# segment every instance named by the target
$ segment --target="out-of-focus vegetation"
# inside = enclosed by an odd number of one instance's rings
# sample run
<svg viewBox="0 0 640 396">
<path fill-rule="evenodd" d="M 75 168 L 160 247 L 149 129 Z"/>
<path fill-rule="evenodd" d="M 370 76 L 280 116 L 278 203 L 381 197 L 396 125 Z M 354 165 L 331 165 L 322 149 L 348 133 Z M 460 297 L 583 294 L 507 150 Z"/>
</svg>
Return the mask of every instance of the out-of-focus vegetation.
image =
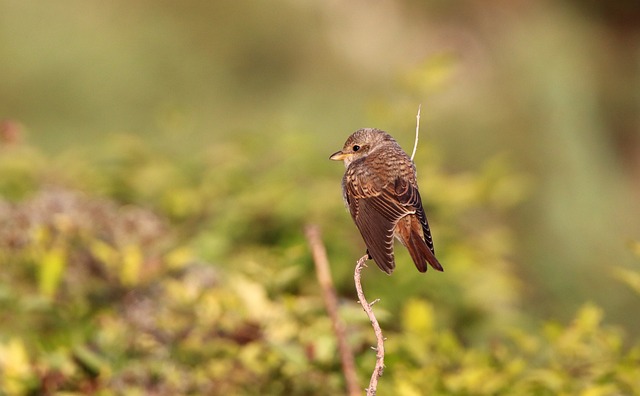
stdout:
<svg viewBox="0 0 640 396">
<path fill-rule="evenodd" d="M 322 226 L 362 384 L 374 365 L 373 334 L 353 295 L 352 270 L 364 247 L 342 204 L 339 184 L 343 167 L 326 159 L 355 128 L 372 125 L 389 131 L 408 149 L 412 144 L 416 105 L 423 103 L 422 134 L 415 162 L 443 273 L 417 274 L 406 251 L 397 249 L 398 270 L 390 278 L 373 267 L 364 272 L 365 293 L 382 301 L 375 306 L 387 338 L 386 371 L 379 388 L 380 395 L 628 395 L 640 393 L 640 325 L 636 313 L 640 297 L 638 208 L 640 141 L 639 7 L 614 5 L 465 2 L 292 3 L 288 2 L 111 2 L 99 4 L 68 0 L 43 4 L 0 1 L 0 224 L 0 394 L 288 394 L 342 394 L 344 386 L 332 331 L 322 303 L 302 229 L 310 221 Z"/>
<path fill-rule="evenodd" d="M 304 152 L 314 152 L 300 141 L 279 145 L 267 157 L 259 145 L 218 142 L 201 153 L 169 166 L 166 153 L 148 147 L 143 140 L 123 136 L 105 144 L 98 156 L 79 153 L 48 157 L 27 145 L 5 148 L 0 163 L 3 200 L 0 212 L 0 242 L 2 263 L 0 368 L 3 394 L 51 393 L 56 389 L 79 393 L 120 394 L 341 394 L 343 385 L 333 336 L 300 231 L 306 220 L 326 215 L 327 244 L 339 265 L 335 272 L 345 298 L 341 309 L 364 378 L 373 365 L 372 334 L 367 320 L 354 301 L 351 282 L 352 260 L 338 258 L 358 255 L 358 244 L 339 201 L 317 206 L 313 198 L 334 184 L 328 172 L 315 173 L 318 179 L 308 184 Z M 442 257 L 449 265 L 445 273 L 418 277 L 407 260 L 391 278 L 373 271 L 366 273 L 368 294 L 384 297 L 377 307 L 387 335 L 387 369 L 379 392 L 383 394 L 632 394 L 640 389 L 640 347 L 619 330 L 602 324 L 603 310 L 587 303 L 570 323 L 523 326 L 532 319 L 519 311 L 521 282 L 513 272 L 511 233 L 496 219 L 518 199 L 519 181 L 499 160 L 465 176 L 442 175 L 436 166 L 424 166 L 431 177 L 424 187 L 441 192 L 431 203 L 442 241 Z M 291 144 L 302 149 L 280 164 L 269 167 L 270 157 L 284 155 Z M 482 229 L 466 229 L 462 213 L 484 219 Z M 241 152 L 253 161 L 229 161 Z M 621 274 L 627 281 L 640 274 Z"/>
</svg>

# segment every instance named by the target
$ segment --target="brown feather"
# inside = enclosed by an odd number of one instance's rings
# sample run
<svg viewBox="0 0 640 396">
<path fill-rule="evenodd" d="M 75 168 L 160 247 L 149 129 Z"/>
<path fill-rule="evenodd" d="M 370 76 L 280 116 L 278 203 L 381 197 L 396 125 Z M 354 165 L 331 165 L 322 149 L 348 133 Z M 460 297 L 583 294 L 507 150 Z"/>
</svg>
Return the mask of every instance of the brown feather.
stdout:
<svg viewBox="0 0 640 396">
<path fill-rule="evenodd" d="M 369 254 L 380 268 L 385 272 L 391 274 L 395 268 L 395 264 L 393 252 L 393 235 L 394 223 L 388 220 L 372 207 L 369 199 L 361 199 L 360 202 L 358 215 L 355 220 L 357 226 L 366 244 Z"/>
<path fill-rule="evenodd" d="M 427 262 L 435 269 L 439 271 L 443 271 L 442 267 L 429 248 L 422 234 L 422 227 L 421 223 L 415 215 L 408 215 L 399 221 L 394 231 L 394 234 L 408 250 L 417 269 L 421 272 L 427 272 Z"/>
<path fill-rule="evenodd" d="M 349 137 L 342 150 L 332 155 L 332 159 L 344 159 L 347 169 L 342 181 L 344 199 L 352 217 L 363 238 L 370 256 L 384 272 L 391 274 L 395 267 L 393 244 L 394 235 L 406 246 L 419 272 L 426 272 L 428 263 L 434 268 L 442 272 L 442 267 L 434 255 L 433 242 L 417 185 L 415 166 L 411 160 L 390 135 L 376 129 L 363 129 L 356 132 Z"/>
</svg>

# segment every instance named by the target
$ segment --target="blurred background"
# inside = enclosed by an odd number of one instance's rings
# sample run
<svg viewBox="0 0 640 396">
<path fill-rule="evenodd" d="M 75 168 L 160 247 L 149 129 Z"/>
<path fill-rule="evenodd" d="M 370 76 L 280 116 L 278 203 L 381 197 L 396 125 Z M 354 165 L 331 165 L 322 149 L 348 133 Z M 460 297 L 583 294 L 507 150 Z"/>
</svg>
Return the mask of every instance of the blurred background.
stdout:
<svg viewBox="0 0 640 396">
<path fill-rule="evenodd" d="M 0 0 L 0 258 L 3 268 L 0 289 L 0 363 L 3 394 L 110 392 L 120 394 L 332 394 L 343 385 L 333 339 L 302 230 L 307 222 L 321 225 L 363 383 L 372 365 L 370 328 L 355 304 L 352 269 L 365 248 L 342 202 L 340 183 L 344 168 L 327 159 L 356 128 L 374 127 L 388 131 L 411 153 L 418 105 L 422 105 L 420 140 L 415 160 L 422 193 L 443 273 L 418 274 L 405 250 L 397 249 L 397 270 L 390 278 L 372 266 L 365 273 L 365 293 L 383 301 L 376 306 L 390 338 L 414 337 L 412 347 L 390 344 L 385 394 L 414 394 L 426 368 L 439 377 L 446 366 L 459 375 L 467 364 L 407 355 L 419 339 L 447 332 L 467 353 L 515 332 L 554 339 L 539 328 L 545 323 L 570 324 L 577 312 L 597 317 L 619 337 L 608 348 L 620 353 L 640 335 L 639 297 L 640 183 L 640 4 L 634 1 L 348 1 L 201 1 L 17 2 Z M 469 391 L 445 375 L 437 387 L 445 394 Z M 507 394 L 517 379 L 505 377 L 505 383 L 485 394 Z M 528 348 L 519 345 L 507 361 Z"/>
</svg>

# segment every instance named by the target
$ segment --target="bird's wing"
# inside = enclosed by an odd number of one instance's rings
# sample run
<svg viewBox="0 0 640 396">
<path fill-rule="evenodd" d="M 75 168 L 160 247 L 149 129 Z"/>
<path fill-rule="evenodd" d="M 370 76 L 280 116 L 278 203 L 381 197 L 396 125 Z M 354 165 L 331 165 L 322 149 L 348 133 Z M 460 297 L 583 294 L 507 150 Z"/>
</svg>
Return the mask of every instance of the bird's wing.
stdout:
<svg viewBox="0 0 640 396">
<path fill-rule="evenodd" d="M 395 267 L 393 251 L 393 231 L 395 227 L 395 223 L 384 217 L 373 205 L 372 198 L 359 199 L 359 213 L 355 221 L 367 247 L 367 252 L 380 268 L 390 275 Z"/>
<path fill-rule="evenodd" d="M 417 186 L 413 184 L 396 178 L 395 187 L 395 191 L 398 197 L 399 202 L 408 207 L 413 209 L 421 224 L 425 241 L 431 252 L 435 255 L 434 247 L 430 229 Z"/>
<path fill-rule="evenodd" d="M 345 193 L 348 206 L 357 226 L 362 235 L 370 255 L 382 270 L 390 274 L 395 267 L 393 252 L 393 235 L 396 224 L 405 215 L 417 213 L 419 208 L 422 214 L 419 218 L 423 225 L 423 231 L 426 220 L 417 188 L 407 181 L 397 177 L 394 182 L 388 184 L 377 190 L 369 188 L 365 192 L 359 185 L 347 184 Z"/>
</svg>

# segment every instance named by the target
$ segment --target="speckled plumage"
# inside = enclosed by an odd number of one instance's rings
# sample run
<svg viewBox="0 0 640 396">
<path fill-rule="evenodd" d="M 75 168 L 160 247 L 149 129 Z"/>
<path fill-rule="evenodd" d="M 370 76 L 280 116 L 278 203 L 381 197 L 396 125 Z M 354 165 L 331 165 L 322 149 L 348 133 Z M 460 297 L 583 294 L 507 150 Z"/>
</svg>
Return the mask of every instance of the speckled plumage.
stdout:
<svg viewBox="0 0 640 396">
<path fill-rule="evenodd" d="M 346 168 L 342 182 L 343 196 L 350 213 L 364 240 L 370 256 L 382 270 L 389 274 L 394 270 L 393 237 L 397 237 L 408 250 L 419 272 L 426 272 L 428 263 L 434 268 L 442 272 L 442 267 L 434 255 L 434 249 L 430 231 L 417 186 L 415 166 L 408 156 L 391 136 L 385 132 L 377 129 L 365 128 L 355 132 L 347 139 L 342 150 L 333 154 L 330 158 L 336 160 L 343 160 Z"/>
</svg>

